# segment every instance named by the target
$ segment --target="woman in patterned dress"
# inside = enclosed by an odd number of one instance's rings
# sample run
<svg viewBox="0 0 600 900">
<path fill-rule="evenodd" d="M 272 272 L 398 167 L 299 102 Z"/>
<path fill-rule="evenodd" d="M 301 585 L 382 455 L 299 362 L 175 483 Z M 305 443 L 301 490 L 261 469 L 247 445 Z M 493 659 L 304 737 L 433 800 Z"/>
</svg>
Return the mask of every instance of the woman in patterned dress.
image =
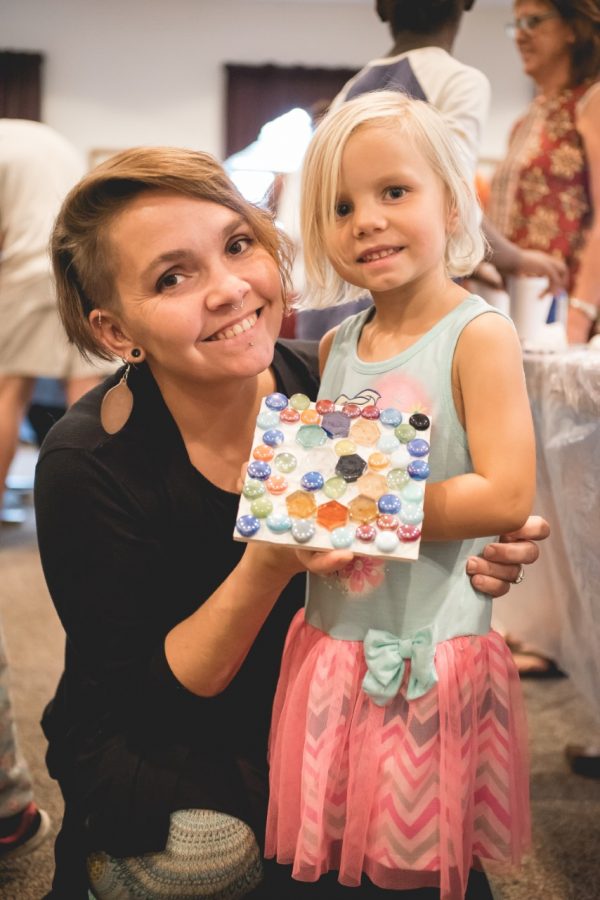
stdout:
<svg viewBox="0 0 600 900">
<path fill-rule="evenodd" d="M 520 246 L 552 253 L 567 262 L 569 295 L 568 336 L 571 344 L 588 341 L 598 317 L 600 304 L 600 221 L 593 211 L 600 206 L 600 8 L 597 0 L 517 0 L 514 6 L 514 20 L 506 29 L 514 37 L 526 72 L 536 83 L 537 96 L 513 129 L 506 159 L 500 164 L 493 180 L 489 216 L 505 236 Z"/>
</svg>

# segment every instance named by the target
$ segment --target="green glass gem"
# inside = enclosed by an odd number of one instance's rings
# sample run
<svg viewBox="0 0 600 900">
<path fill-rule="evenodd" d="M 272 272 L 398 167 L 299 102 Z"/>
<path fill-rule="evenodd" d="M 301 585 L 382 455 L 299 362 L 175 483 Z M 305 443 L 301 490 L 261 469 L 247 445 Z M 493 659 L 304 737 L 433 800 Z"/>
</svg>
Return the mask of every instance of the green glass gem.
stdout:
<svg viewBox="0 0 600 900">
<path fill-rule="evenodd" d="M 410 477 L 405 469 L 401 468 L 393 468 L 387 475 L 387 486 L 393 490 L 399 490 L 409 483 Z"/>
<path fill-rule="evenodd" d="M 327 434 L 319 425 L 306 425 L 300 427 L 296 435 L 296 442 L 306 449 L 322 446 L 327 440 Z"/>
<path fill-rule="evenodd" d="M 271 514 L 273 510 L 273 504 L 271 500 L 268 496 L 262 496 L 253 500 L 251 504 L 251 513 L 258 518 L 265 518 Z"/>
<path fill-rule="evenodd" d="M 277 455 L 274 460 L 274 465 L 281 473 L 288 474 L 296 468 L 297 464 L 297 459 L 292 453 L 284 452 Z"/>
<path fill-rule="evenodd" d="M 306 409 L 310 406 L 310 401 L 309 397 L 301 393 L 297 393 L 292 395 L 289 402 L 290 402 L 291 407 L 299 411 L 302 411 Z"/>
<path fill-rule="evenodd" d="M 252 500 L 262 496 L 265 492 L 265 487 L 263 483 L 256 479 L 250 479 L 244 484 L 243 491 L 243 495 L 248 499 Z"/>
<path fill-rule="evenodd" d="M 335 476 L 328 479 L 323 486 L 323 493 L 328 497 L 332 499 L 339 499 L 345 492 L 347 488 L 347 483 L 339 476 Z"/>
<path fill-rule="evenodd" d="M 415 438 L 416 432 L 413 426 L 407 423 L 404 423 L 397 426 L 394 431 L 395 435 L 400 442 L 406 444 Z"/>
</svg>

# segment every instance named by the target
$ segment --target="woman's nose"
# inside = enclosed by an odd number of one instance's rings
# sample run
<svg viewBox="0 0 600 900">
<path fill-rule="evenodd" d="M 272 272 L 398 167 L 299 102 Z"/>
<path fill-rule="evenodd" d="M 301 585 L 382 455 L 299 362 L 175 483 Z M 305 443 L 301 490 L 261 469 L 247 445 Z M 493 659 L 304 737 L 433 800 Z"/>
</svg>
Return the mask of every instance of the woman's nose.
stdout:
<svg viewBox="0 0 600 900">
<path fill-rule="evenodd" d="M 250 284 L 242 278 L 230 272 L 214 272 L 206 291 L 206 303 L 209 308 L 216 309 L 227 305 L 234 310 L 242 310 L 247 294 L 252 290 Z"/>
</svg>

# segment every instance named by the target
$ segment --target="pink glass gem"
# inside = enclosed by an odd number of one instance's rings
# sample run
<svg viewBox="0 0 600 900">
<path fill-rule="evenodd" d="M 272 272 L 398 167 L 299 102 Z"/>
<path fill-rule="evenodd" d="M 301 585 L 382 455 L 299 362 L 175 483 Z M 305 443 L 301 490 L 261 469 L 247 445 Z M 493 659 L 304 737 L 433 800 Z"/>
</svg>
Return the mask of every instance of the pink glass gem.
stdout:
<svg viewBox="0 0 600 900">
<path fill-rule="evenodd" d="M 289 515 L 295 518 L 306 519 L 315 515 L 317 508 L 317 504 L 313 495 L 305 491 L 299 490 L 294 492 L 286 498 L 286 504 Z"/>
<path fill-rule="evenodd" d="M 374 405 L 369 405 L 361 409 L 361 416 L 369 420 L 377 420 L 380 416 L 380 410 Z"/>
<path fill-rule="evenodd" d="M 374 526 L 370 524 L 365 523 L 358 526 L 356 530 L 355 535 L 357 539 L 364 543 L 369 543 L 374 541 L 376 534 L 376 530 Z"/>
<path fill-rule="evenodd" d="M 258 460 L 268 462 L 273 458 L 274 454 L 274 448 L 261 444 L 256 447 L 253 452 L 253 457 Z"/>
<path fill-rule="evenodd" d="M 317 400 L 315 407 L 316 411 L 321 415 L 335 411 L 335 403 L 332 401 L 327 399 Z"/>
<path fill-rule="evenodd" d="M 421 528 L 415 525 L 401 524 L 399 527 L 397 532 L 400 539 L 405 542 L 410 542 L 418 540 L 421 535 Z"/>
<path fill-rule="evenodd" d="M 317 523 L 330 531 L 343 526 L 347 524 L 349 512 L 347 508 L 335 500 L 332 500 L 319 506 L 317 510 Z"/>
<path fill-rule="evenodd" d="M 281 475 L 274 474 L 265 482 L 268 492 L 274 495 L 278 495 L 283 493 L 287 490 L 288 484 L 287 480 Z"/>
<path fill-rule="evenodd" d="M 361 415 L 361 408 L 358 404 L 350 403 L 345 403 L 342 408 L 342 412 L 350 418 L 352 419 L 357 418 Z"/>
<path fill-rule="evenodd" d="M 280 412 L 280 422 L 287 424 L 294 424 L 300 420 L 300 414 L 297 410 L 292 407 L 288 406 Z"/>
<path fill-rule="evenodd" d="M 377 517 L 376 524 L 379 529 L 387 531 L 396 531 L 399 526 L 399 521 L 397 516 L 390 514 L 382 514 Z"/>
</svg>

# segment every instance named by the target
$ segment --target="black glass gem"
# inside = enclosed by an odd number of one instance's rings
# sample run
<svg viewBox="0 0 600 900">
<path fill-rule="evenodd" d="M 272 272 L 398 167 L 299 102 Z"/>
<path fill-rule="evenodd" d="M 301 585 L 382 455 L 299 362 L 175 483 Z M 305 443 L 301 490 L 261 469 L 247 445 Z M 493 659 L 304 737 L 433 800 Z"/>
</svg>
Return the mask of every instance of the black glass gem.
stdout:
<svg viewBox="0 0 600 900">
<path fill-rule="evenodd" d="M 430 425 L 430 421 L 428 417 L 424 414 L 420 413 L 415 413 L 410 416 L 409 420 L 409 424 L 413 426 L 416 430 L 421 431 L 428 429 Z"/>
<path fill-rule="evenodd" d="M 335 470 L 336 474 L 342 477 L 347 483 L 355 482 L 364 472 L 367 467 L 367 463 L 362 457 L 357 454 L 351 454 L 340 457 L 338 461 Z"/>
</svg>

